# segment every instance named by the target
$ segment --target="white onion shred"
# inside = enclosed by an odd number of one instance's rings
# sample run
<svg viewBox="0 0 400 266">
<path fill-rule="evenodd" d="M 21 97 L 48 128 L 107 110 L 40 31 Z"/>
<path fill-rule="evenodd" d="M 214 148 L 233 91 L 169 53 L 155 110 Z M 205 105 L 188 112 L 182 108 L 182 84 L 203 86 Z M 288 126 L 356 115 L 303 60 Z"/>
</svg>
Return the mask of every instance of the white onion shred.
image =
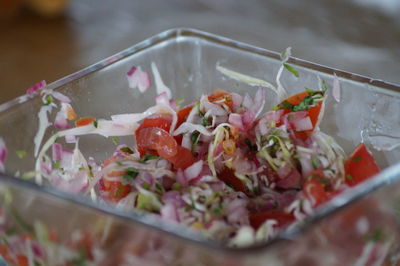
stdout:
<svg viewBox="0 0 400 266">
<path fill-rule="evenodd" d="M 157 67 L 155 63 L 153 62 L 152 61 L 151 66 L 152 69 L 156 87 L 157 93 L 158 95 L 164 92 L 166 92 L 167 95 L 170 100 L 172 96 L 171 91 L 164 83 L 161 77 Z"/>
<path fill-rule="evenodd" d="M 52 106 L 50 105 L 46 105 L 48 106 L 42 106 L 38 114 L 39 122 L 39 128 L 37 133 L 35 137 L 34 138 L 34 146 L 35 144 L 34 151 L 34 156 L 37 157 L 42 140 L 44 136 L 46 130 L 49 125 L 50 127 L 50 123 L 48 119 L 47 113 L 50 113 L 52 109 Z"/>
<path fill-rule="evenodd" d="M 332 88 L 332 95 L 336 101 L 337 102 L 339 103 L 341 99 L 341 89 L 339 80 L 336 74 L 334 72 L 334 76 Z"/>
</svg>

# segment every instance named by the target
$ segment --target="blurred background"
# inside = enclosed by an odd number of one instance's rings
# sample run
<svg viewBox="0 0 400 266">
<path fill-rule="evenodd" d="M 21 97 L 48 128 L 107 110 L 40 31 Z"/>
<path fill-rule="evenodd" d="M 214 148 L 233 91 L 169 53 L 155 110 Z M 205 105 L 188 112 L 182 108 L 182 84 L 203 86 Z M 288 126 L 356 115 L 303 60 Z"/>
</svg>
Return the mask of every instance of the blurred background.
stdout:
<svg viewBox="0 0 400 266">
<path fill-rule="evenodd" d="M 332 67 L 395 83 L 400 83 L 400 0 L 340 0 L 332 1 L 310 0 L 286 1 L 258 0 L 239 1 L 229 0 L 149 0 L 143 1 L 121 0 L 117 1 L 103 0 L 0 0 L 0 104 L 22 94 L 33 84 L 44 79 L 49 83 L 98 61 L 164 30 L 175 27 L 193 27 L 275 51 L 281 51 L 288 46 L 292 46 L 294 56 Z"/>
</svg>

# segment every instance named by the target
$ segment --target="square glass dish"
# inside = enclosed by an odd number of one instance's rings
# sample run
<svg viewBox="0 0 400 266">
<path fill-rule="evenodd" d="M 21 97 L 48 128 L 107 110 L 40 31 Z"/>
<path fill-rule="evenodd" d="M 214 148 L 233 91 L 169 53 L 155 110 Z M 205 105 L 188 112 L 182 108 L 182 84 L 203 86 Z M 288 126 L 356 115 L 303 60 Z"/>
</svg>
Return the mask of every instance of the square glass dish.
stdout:
<svg viewBox="0 0 400 266">
<path fill-rule="evenodd" d="M 85 197 L 73 195 L 15 177 L 34 169 L 34 140 L 38 127 L 38 112 L 42 104 L 41 96 L 31 97 L 23 96 L 0 106 L 0 134 L 8 148 L 5 174 L 0 176 L 0 255 L 6 260 L 14 261 L 21 258 L 12 257 L 5 247 L 13 240 L 13 249 L 31 263 L 55 265 L 86 263 L 96 265 L 332 265 L 395 265 L 400 259 L 400 133 L 400 86 L 330 68 L 291 57 L 288 61 L 298 69 L 300 77 L 296 78 L 286 71 L 280 80 L 290 95 L 306 88 L 317 88 L 319 77 L 332 85 L 335 75 L 339 78 L 341 89 L 341 100 L 336 102 L 330 94 L 327 101 L 325 115 L 320 127 L 322 131 L 334 137 L 348 154 L 358 143 L 363 142 L 372 150 L 380 166 L 385 169 L 381 174 L 335 198 L 300 225 L 281 233 L 271 241 L 244 248 L 232 248 L 207 240 L 187 229 L 179 226 L 163 223 L 153 217 L 139 212 L 131 213 L 94 203 Z M 248 91 L 254 95 L 255 88 L 227 78 L 215 69 L 217 64 L 273 83 L 281 63 L 280 54 L 196 30 L 183 28 L 170 30 L 159 34 L 89 67 L 50 84 L 46 88 L 59 91 L 70 97 L 76 112 L 81 116 L 92 116 L 106 119 L 115 114 L 141 112 L 153 104 L 156 93 L 152 88 L 140 97 L 129 90 L 125 74 L 134 65 L 150 70 L 150 62 L 155 62 L 165 83 L 172 89 L 172 94 L 189 102 L 218 88 L 243 94 Z M 99 136 L 82 137 L 79 144 L 83 153 L 100 161 L 111 156 L 115 146 L 111 141 Z M 278 103 L 275 96 L 270 90 L 267 94 L 266 109 Z M 17 156 L 17 150 L 27 151 L 28 156 L 22 159 Z M 55 133 L 48 129 L 45 139 Z M 132 138 L 125 138 L 123 142 L 132 143 Z M 25 236 L 22 240 L 18 238 L 21 234 Z"/>
</svg>

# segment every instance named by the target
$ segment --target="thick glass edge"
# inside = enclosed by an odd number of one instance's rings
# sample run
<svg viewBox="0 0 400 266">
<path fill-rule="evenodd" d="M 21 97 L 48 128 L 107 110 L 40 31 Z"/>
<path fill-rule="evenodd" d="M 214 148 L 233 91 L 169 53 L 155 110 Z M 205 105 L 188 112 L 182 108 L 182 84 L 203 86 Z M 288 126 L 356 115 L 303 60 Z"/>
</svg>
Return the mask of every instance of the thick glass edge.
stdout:
<svg viewBox="0 0 400 266">
<path fill-rule="evenodd" d="M 358 199 L 377 189 L 381 188 L 386 184 L 400 181 L 400 163 L 388 168 L 374 178 L 352 189 L 335 198 L 316 212 L 313 216 L 308 218 L 303 224 L 296 227 L 291 230 L 287 230 L 278 235 L 278 237 L 267 243 L 261 243 L 253 246 L 242 248 L 232 248 L 224 246 L 216 242 L 207 240 L 195 234 L 191 234 L 188 230 L 182 230 L 182 226 L 171 226 L 161 225 L 140 216 L 130 215 L 107 206 L 103 206 L 90 202 L 82 197 L 77 197 L 61 191 L 38 186 L 38 185 L 12 177 L 0 174 L 0 178 L 1 182 L 10 183 L 15 186 L 20 186 L 27 189 L 45 193 L 104 213 L 114 215 L 128 221 L 134 220 L 141 224 L 164 232 L 173 234 L 186 241 L 195 242 L 210 248 L 215 248 L 221 251 L 239 253 L 252 251 L 255 252 L 261 251 L 278 242 L 292 238 L 315 223 L 347 206 Z M 279 59 L 280 55 L 279 53 L 244 43 L 203 31 L 190 28 L 176 28 L 162 32 L 124 50 L 120 52 L 83 69 L 51 83 L 47 85 L 47 89 L 54 89 L 85 76 L 150 47 L 168 40 L 181 37 L 195 37 L 207 40 L 211 42 L 248 52 L 272 58 Z M 332 68 L 305 60 L 293 57 L 288 61 L 296 65 L 331 75 L 335 74 L 339 77 L 354 81 L 359 82 L 389 90 L 396 92 L 400 92 L 400 85 Z M 0 105 L 0 112 L 4 111 L 18 104 L 28 101 L 38 94 L 29 97 L 23 95 Z"/>
</svg>

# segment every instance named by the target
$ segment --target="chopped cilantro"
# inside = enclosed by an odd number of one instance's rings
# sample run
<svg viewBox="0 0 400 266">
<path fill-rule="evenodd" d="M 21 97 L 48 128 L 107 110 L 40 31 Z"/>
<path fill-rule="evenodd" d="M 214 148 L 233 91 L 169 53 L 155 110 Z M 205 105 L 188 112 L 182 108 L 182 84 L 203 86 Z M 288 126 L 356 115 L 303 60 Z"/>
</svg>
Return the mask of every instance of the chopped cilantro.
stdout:
<svg viewBox="0 0 400 266">
<path fill-rule="evenodd" d="M 349 174 L 348 174 L 344 177 L 349 181 L 354 181 L 354 178 Z"/>
<path fill-rule="evenodd" d="M 221 208 L 216 208 L 213 210 L 214 214 L 215 214 L 219 216 L 222 216 L 222 212 Z"/>
<path fill-rule="evenodd" d="M 5 230 L 5 234 L 8 236 L 15 235 L 17 233 L 17 229 L 14 227 L 10 227 L 12 228 L 9 228 Z"/>
<path fill-rule="evenodd" d="M 381 228 L 377 228 L 377 229 L 373 231 L 368 233 L 364 236 L 364 240 L 367 242 L 382 242 L 386 239 L 386 235 L 383 229 Z"/>
<path fill-rule="evenodd" d="M 58 160 L 56 161 L 55 162 L 54 168 L 55 167 L 57 169 L 61 168 L 60 167 L 60 163 L 62 163 Z"/>
<path fill-rule="evenodd" d="M 202 121 L 202 125 L 206 127 L 212 124 L 210 122 L 209 120 L 209 117 L 203 117 Z"/>
<path fill-rule="evenodd" d="M 118 137 L 114 136 L 112 138 L 113 143 L 116 145 L 118 145 Z"/>
<path fill-rule="evenodd" d="M 245 141 L 245 143 L 248 147 L 250 151 L 257 151 L 257 146 L 252 144 L 249 138 L 246 138 Z"/>
<path fill-rule="evenodd" d="M 353 162 L 360 162 L 362 160 L 362 156 L 360 155 L 361 156 L 357 156 L 351 159 Z"/>
<path fill-rule="evenodd" d="M 314 157 L 312 159 L 312 165 L 314 169 L 317 169 L 319 164 L 319 162 L 318 158 Z"/>
<path fill-rule="evenodd" d="M 296 112 L 297 111 L 301 111 L 308 110 L 308 108 L 314 104 L 314 98 L 313 100 L 312 96 L 307 96 L 298 104 L 294 106 L 293 106 L 292 110 Z"/>
<path fill-rule="evenodd" d="M 138 176 L 139 173 L 137 169 L 132 167 L 126 169 L 126 172 L 123 177 L 125 180 L 130 181 L 134 179 Z"/>
<path fill-rule="evenodd" d="M 191 145 L 192 153 L 199 140 L 200 134 L 200 132 L 196 131 L 194 131 L 191 136 L 191 140 L 192 146 Z"/>
<path fill-rule="evenodd" d="M 298 78 L 299 76 L 298 70 L 292 66 L 286 63 L 284 63 L 283 66 L 296 77 Z"/>
<path fill-rule="evenodd" d="M 54 97 L 53 99 L 52 95 L 49 95 L 45 98 L 44 103 L 45 105 L 49 105 L 54 102 Z"/>
<path fill-rule="evenodd" d="M 149 186 L 151 185 L 147 183 L 143 183 L 142 186 L 144 189 L 149 190 L 151 186 Z"/>
<path fill-rule="evenodd" d="M 98 128 L 98 122 L 99 121 L 95 120 L 93 122 L 94 127 L 97 128 Z"/>
<path fill-rule="evenodd" d="M 321 184 L 325 186 L 331 185 L 330 184 L 330 183 L 328 179 L 322 177 L 318 177 L 320 178 L 318 179 Z"/>
<path fill-rule="evenodd" d="M 20 225 L 20 227 L 29 232 L 32 233 L 34 232 L 32 225 L 28 224 L 20 215 L 17 211 L 18 210 L 12 209 L 12 216 L 13 216 L 15 221 Z"/>
<path fill-rule="evenodd" d="M 182 189 L 182 188 L 181 184 L 177 183 L 174 183 L 172 186 L 172 190 L 174 190 L 178 191 Z"/>
<path fill-rule="evenodd" d="M 163 191 L 163 187 L 160 183 L 156 183 L 155 185 L 156 189 L 160 190 L 158 191 Z"/>
<path fill-rule="evenodd" d="M 133 154 L 135 152 L 131 151 L 133 150 L 128 147 L 124 147 L 119 150 L 121 151 L 129 154 Z"/>
<path fill-rule="evenodd" d="M 23 150 L 17 150 L 16 152 L 17 156 L 21 159 L 25 158 L 27 154 L 27 152 Z"/>
<path fill-rule="evenodd" d="M 293 158 L 298 159 L 302 158 L 301 157 L 299 154 L 295 154 L 294 156 L 293 154 Z"/>
<path fill-rule="evenodd" d="M 200 116 L 204 116 L 205 114 L 202 110 L 201 112 L 200 105 L 200 101 L 197 101 L 195 105 L 195 106 L 197 109 Z"/>
<path fill-rule="evenodd" d="M 151 154 L 145 154 L 139 161 L 140 163 L 144 163 L 148 161 L 148 160 L 157 159 L 159 158 L 159 156 Z"/>
<path fill-rule="evenodd" d="M 323 93 L 325 93 L 328 89 L 325 79 L 324 81 L 322 78 L 321 83 L 321 88 Z"/>
<path fill-rule="evenodd" d="M 121 184 L 120 184 L 115 194 L 116 199 L 117 198 L 120 198 L 121 197 L 124 190 L 126 186 L 127 185 Z"/>
</svg>

